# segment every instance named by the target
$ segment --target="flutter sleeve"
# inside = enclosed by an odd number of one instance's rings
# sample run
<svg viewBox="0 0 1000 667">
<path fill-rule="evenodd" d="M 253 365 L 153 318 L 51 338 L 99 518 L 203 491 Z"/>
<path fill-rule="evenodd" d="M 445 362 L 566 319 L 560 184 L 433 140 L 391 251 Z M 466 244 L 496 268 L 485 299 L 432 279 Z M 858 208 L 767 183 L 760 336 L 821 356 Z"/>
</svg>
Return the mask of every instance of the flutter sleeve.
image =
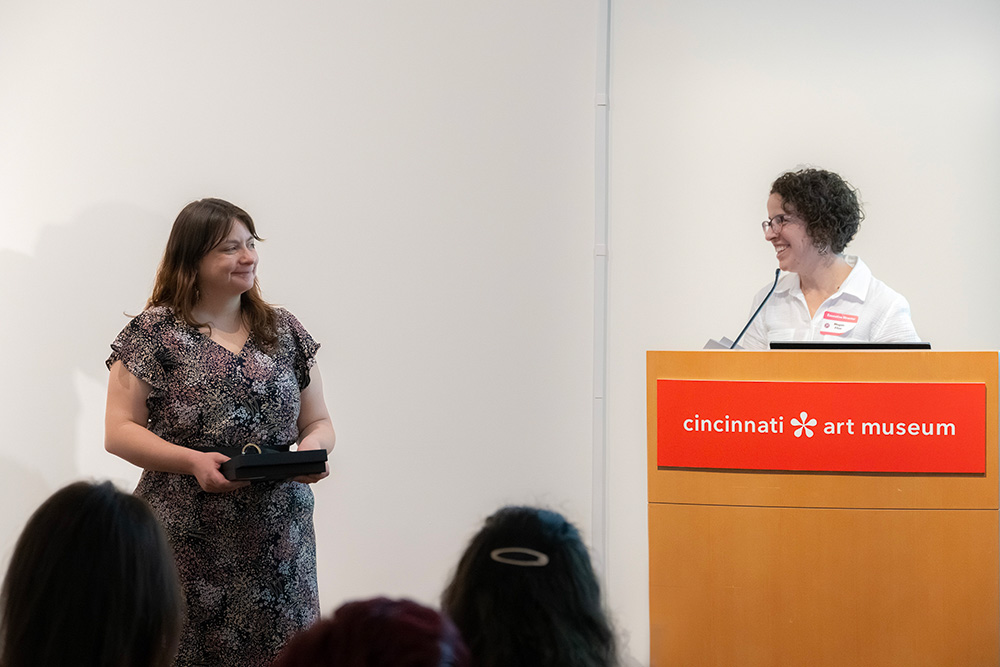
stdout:
<svg viewBox="0 0 1000 667">
<path fill-rule="evenodd" d="M 163 328 L 168 325 L 164 320 L 165 314 L 158 309 L 145 311 L 130 321 L 111 344 L 112 353 L 105 362 L 109 370 L 116 361 L 121 361 L 127 370 L 136 377 L 146 382 L 156 389 L 164 386 L 166 377 L 162 361 L 163 339 Z M 168 317 L 173 317 L 171 312 Z"/>
<path fill-rule="evenodd" d="M 281 330 L 279 336 L 287 336 L 292 347 L 292 363 L 300 390 L 305 389 L 310 383 L 310 370 L 316 362 L 315 357 L 320 345 L 308 332 L 294 315 L 282 308 L 279 312 L 279 326 Z"/>
</svg>

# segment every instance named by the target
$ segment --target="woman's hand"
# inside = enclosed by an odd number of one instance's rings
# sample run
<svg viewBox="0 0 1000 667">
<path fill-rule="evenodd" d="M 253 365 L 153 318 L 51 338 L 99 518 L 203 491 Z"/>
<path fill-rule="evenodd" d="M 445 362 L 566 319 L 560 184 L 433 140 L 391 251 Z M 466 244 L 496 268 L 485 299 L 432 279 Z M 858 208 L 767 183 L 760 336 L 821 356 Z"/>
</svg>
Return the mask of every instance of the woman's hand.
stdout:
<svg viewBox="0 0 1000 667">
<path fill-rule="evenodd" d="M 198 452 L 193 459 L 190 473 L 195 476 L 201 488 L 205 491 L 211 493 L 227 493 L 246 486 L 250 483 L 246 481 L 230 481 L 222 474 L 220 468 L 230 457 L 218 452 Z"/>
<path fill-rule="evenodd" d="M 292 478 L 293 481 L 309 484 L 315 483 L 329 476 L 330 473 L 329 468 L 329 461 L 325 465 L 325 471 L 321 473 L 315 473 L 306 475 L 302 475 Z"/>
</svg>

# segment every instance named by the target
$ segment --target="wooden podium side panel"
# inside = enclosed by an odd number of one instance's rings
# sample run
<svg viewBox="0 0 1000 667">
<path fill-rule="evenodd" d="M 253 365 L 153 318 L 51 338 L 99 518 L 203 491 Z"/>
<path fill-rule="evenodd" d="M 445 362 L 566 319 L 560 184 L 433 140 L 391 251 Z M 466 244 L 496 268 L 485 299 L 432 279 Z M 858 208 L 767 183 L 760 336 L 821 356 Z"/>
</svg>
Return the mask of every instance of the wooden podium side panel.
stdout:
<svg viewBox="0 0 1000 667">
<path fill-rule="evenodd" d="M 650 547 L 652 666 L 778 667 L 804 665 L 905 667 L 955 665 L 997 665 L 1000 660 L 1000 578 L 998 574 L 998 512 L 990 510 L 949 511 L 726 507 L 650 503 Z"/>
</svg>

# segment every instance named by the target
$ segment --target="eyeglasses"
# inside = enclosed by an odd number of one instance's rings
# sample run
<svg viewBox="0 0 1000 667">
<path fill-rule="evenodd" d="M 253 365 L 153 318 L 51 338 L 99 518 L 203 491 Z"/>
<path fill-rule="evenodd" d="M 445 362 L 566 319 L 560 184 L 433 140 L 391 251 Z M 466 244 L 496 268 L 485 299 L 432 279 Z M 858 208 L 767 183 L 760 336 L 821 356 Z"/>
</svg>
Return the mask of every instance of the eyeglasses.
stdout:
<svg viewBox="0 0 1000 667">
<path fill-rule="evenodd" d="M 770 230 L 775 233 L 779 233 L 783 226 L 792 222 L 792 217 L 788 214 L 779 214 L 767 220 L 764 221 L 760 224 L 765 234 Z"/>
</svg>

